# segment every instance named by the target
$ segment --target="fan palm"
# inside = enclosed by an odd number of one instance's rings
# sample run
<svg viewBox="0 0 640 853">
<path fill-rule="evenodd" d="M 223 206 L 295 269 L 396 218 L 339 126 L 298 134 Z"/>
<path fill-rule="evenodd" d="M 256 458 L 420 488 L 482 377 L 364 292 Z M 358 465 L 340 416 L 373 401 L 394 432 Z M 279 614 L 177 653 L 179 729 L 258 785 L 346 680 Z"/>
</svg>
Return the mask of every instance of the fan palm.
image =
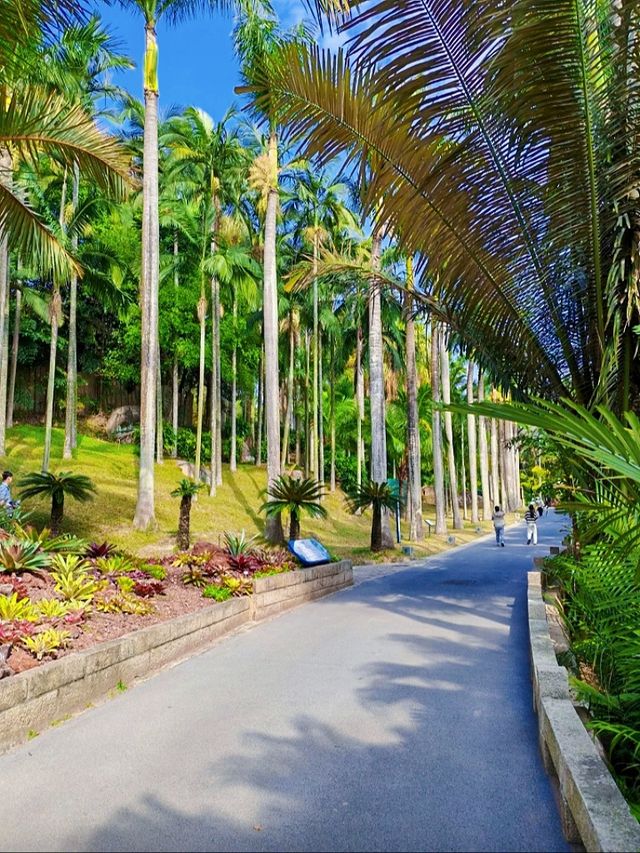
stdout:
<svg viewBox="0 0 640 853">
<path fill-rule="evenodd" d="M 297 540 L 300 535 L 300 516 L 303 512 L 314 518 L 323 518 L 327 516 L 327 512 L 320 502 L 323 496 L 322 486 L 318 481 L 311 478 L 304 479 L 283 475 L 269 485 L 268 492 L 269 500 L 262 504 L 261 509 L 270 517 L 288 511 L 290 518 L 289 540 Z"/>
<path fill-rule="evenodd" d="M 89 477 L 69 472 L 61 472 L 57 474 L 50 472 L 34 473 L 24 476 L 18 484 L 21 490 L 20 495 L 22 499 L 40 496 L 47 496 L 51 498 L 51 513 L 49 527 L 53 534 L 57 534 L 64 515 L 64 503 L 66 495 L 82 503 L 89 501 L 97 490 Z"/>
<path fill-rule="evenodd" d="M 261 85 L 293 133 L 306 141 L 306 153 L 327 159 L 343 152 L 351 163 L 371 165 L 364 206 L 399 233 L 404 245 L 421 253 L 417 273 L 436 272 L 434 293 L 464 331 L 467 349 L 477 351 L 481 365 L 515 388 L 556 396 L 573 395 L 577 401 L 608 400 L 622 410 L 639 397 L 640 367 L 632 357 L 633 327 L 638 321 L 637 257 L 633 246 L 637 225 L 639 112 L 632 106 L 639 68 L 625 59 L 635 50 L 640 9 L 633 3 L 620 12 L 612 5 L 580 0 L 547 3 L 542 0 L 517 0 L 497 9 L 493 0 L 476 0 L 461 7 L 452 0 L 376 0 L 358 5 L 343 27 L 353 35 L 347 56 L 286 45 Z"/>
<path fill-rule="evenodd" d="M 383 536 L 383 516 L 385 510 L 395 511 L 400 499 L 397 493 L 389 486 L 388 482 L 377 482 L 370 480 L 361 484 L 349 496 L 348 502 L 351 512 L 358 513 L 371 507 L 373 512 L 370 545 L 371 551 L 381 551 L 385 547 Z"/>
<path fill-rule="evenodd" d="M 197 495 L 198 491 L 202 488 L 202 484 L 187 478 L 183 478 L 176 489 L 171 492 L 171 496 L 181 498 L 177 539 L 177 545 L 180 550 L 188 550 L 190 543 L 190 517 L 193 497 Z"/>
</svg>

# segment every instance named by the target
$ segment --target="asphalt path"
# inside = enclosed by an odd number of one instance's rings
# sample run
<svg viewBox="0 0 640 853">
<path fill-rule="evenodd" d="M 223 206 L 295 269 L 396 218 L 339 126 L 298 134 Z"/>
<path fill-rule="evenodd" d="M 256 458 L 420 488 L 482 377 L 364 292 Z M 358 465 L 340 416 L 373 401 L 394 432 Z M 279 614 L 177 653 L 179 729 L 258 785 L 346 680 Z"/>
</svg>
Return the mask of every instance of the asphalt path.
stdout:
<svg viewBox="0 0 640 853">
<path fill-rule="evenodd" d="M 356 586 L 225 638 L 207 651 L 52 729 L 0 758 L 0 850 L 19 851 L 566 851 L 554 797 L 538 753 L 528 665 L 526 614 L 526 574 L 533 556 L 560 542 L 563 519 L 550 514 L 541 520 L 539 547 L 527 546 L 523 523 L 507 530 L 505 549 L 486 538 L 412 566 L 356 570 Z"/>
</svg>

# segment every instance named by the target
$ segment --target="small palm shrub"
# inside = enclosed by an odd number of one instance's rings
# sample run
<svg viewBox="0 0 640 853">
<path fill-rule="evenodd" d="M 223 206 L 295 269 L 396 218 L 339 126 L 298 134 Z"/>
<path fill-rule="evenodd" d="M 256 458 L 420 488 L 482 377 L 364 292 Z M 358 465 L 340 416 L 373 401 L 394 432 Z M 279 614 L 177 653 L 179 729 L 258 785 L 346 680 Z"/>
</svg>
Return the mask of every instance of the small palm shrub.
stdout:
<svg viewBox="0 0 640 853">
<path fill-rule="evenodd" d="M 373 512 L 370 546 L 372 551 L 381 551 L 383 547 L 382 526 L 382 513 L 383 509 L 395 510 L 399 500 L 397 493 L 389 486 L 387 482 L 377 483 L 373 481 L 364 482 L 353 491 L 349 497 L 349 507 L 351 512 L 355 514 L 371 507 Z"/>
<path fill-rule="evenodd" d="M 176 489 L 171 492 L 172 497 L 181 497 L 177 541 L 177 545 L 180 550 L 188 550 L 190 543 L 190 516 L 193 497 L 197 495 L 198 491 L 202 488 L 202 484 L 197 483 L 193 480 L 187 478 L 183 478 Z"/>
<path fill-rule="evenodd" d="M 294 540 L 300 538 L 300 515 L 304 513 L 315 518 L 325 518 L 328 514 L 320 502 L 323 496 L 322 487 L 319 482 L 311 478 L 299 479 L 283 474 L 270 484 L 268 491 L 269 499 L 261 506 L 260 511 L 271 517 L 277 516 L 284 512 L 289 512 L 290 524 L 289 539 Z"/>
<path fill-rule="evenodd" d="M 52 534 L 57 534 L 64 515 L 64 504 L 66 495 L 80 502 L 91 500 L 96 491 L 94 484 L 87 476 L 64 472 L 57 474 L 49 472 L 35 472 L 25 476 L 19 483 L 21 499 L 25 500 L 32 497 L 47 496 L 51 498 L 51 506 L 50 527 Z"/>
</svg>

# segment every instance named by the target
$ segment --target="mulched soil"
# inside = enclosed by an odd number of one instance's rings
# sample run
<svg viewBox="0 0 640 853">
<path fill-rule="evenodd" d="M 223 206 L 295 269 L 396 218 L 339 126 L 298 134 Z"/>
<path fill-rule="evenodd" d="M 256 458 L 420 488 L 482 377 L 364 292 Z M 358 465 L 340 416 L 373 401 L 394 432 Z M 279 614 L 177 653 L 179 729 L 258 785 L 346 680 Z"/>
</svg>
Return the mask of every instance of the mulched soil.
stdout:
<svg viewBox="0 0 640 853">
<path fill-rule="evenodd" d="M 183 584 L 181 577 L 185 569 L 164 564 L 168 575 L 164 581 L 165 593 L 146 599 L 154 606 L 154 612 L 146 616 L 120 613 L 105 613 L 94 610 L 80 625 L 60 625 L 71 633 L 71 641 L 66 648 L 57 652 L 56 657 L 60 657 L 130 633 L 153 624 L 165 621 L 207 607 L 216 606 L 216 602 L 202 597 L 201 589 Z M 28 597 L 33 601 L 55 597 L 53 581 L 46 574 L 36 575 L 25 573 L 19 577 L 27 589 Z M 50 658 L 40 661 L 20 646 L 13 644 L 6 662 L 15 674 L 47 662 Z M 0 574 L 0 592 L 11 592 L 2 588 L 3 578 Z"/>
</svg>

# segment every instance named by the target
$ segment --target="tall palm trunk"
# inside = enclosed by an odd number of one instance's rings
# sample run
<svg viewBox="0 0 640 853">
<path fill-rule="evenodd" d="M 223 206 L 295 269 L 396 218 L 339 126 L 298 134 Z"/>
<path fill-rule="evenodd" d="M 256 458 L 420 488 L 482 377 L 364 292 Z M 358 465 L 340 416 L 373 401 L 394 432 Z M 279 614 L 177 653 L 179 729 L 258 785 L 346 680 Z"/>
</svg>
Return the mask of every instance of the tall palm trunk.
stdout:
<svg viewBox="0 0 640 853">
<path fill-rule="evenodd" d="M 215 468 L 216 484 L 221 486 L 223 481 L 222 474 L 222 403 L 221 380 L 221 347 L 220 330 L 221 312 L 220 289 L 219 282 L 216 277 L 212 297 L 212 313 L 215 317 L 214 346 L 216 368 L 215 375 L 215 392 L 213 401 L 215 417 Z"/>
<path fill-rule="evenodd" d="M 500 498 L 499 458 L 498 445 L 498 430 L 496 421 L 493 417 L 490 422 L 491 463 L 491 476 L 492 498 L 496 505 L 501 503 Z"/>
<path fill-rule="evenodd" d="M 59 326 L 61 321 L 61 299 L 58 285 L 54 285 L 49 311 L 50 319 L 50 343 L 49 366 L 46 401 L 45 420 L 45 430 L 42 469 L 43 474 L 48 471 L 50 462 L 55 389 L 55 379 L 58 333 Z"/>
<path fill-rule="evenodd" d="M 483 520 L 490 521 L 492 517 L 492 505 L 489 471 L 486 418 L 480 415 L 478 419 L 479 437 L 478 450 L 479 452 L 483 510 Z M 478 375 L 477 386 L 478 402 L 483 402 L 485 397 L 484 390 L 484 378 L 482 373 L 479 369 Z"/>
<path fill-rule="evenodd" d="M 507 485 L 508 475 L 506 457 L 507 457 L 505 437 L 505 425 L 504 421 L 498 421 L 498 461 L 500 478 L 501 492 L 501 505 L 505 511 L 509 511 L 509 498 Z"/>
<path fill-rule="evenodd" d="M 309 401 L 310 379 L 310 346 L 309 331 L 307 327 L 305 330 L 305 366 L 304 389 L 304 436 L 305 440 L 304 467 L 305 478 L 312 476 L 312 469 L 311 448 L 312 440 L 310 426 L 310 408 Z"/>
<path fill-rule="evenodd" d="M 65 435 L 63 453 L 63 459 L 71 459 L 77 444 L 77 300 L 78 276 L 74 269 L 71 275 L 69 286 L 68 346 L 67 359 L 67 376 L 65 422 Z M 72 206 L 73 214 L 77 210 L 79 198 L 79 185 L 80 177 L 78 163 L 74 162 L 73 169 Z M 74 255 L 78 247 L 78 239 L 75 228 L 71 238 L 71 250 Z"/>
<path fill-rule="evenodd" d="M 465 458 L 466 454 L 465 443 L 465 437 L 464 424 L 461 429 L 461 482 L 462 488 L 461 488 L 463 508 L 463 519 L 466 521 L 468 517 L 466 479 L 466 467 Z"/>
<path fill-rule="evenodd" d="M 318 406 L 318 482 L 324 484 L 325 474 L 325 459 L 324 436 L 324 408 L 323 389 L 324 385 L 323 378 L 323 367 L 322 360 L 323 356 L 322 347 L 322 330 L 320 325 L 319 327 L 318 354 L 318 386 L 319 384 Z"/>
<path fill-rule="evenodd" d="M 517 436 L 516 425 L 512 422 L 505 422 L 506 461 L 507 473 L 507 486 L 509 509 L 514 512 L 520 505 L 519 482 L 519 463 L 517 449 L 515 440 Z"/>
<path fill-rule="evenodd" d="M 277 176 L 278 172 L 277 151 L 277 135 L 272 127 L 269 139 L 269 153 L 272 182 L 268 194 L 265 219 L 264 260 L 264 297 L 263 301 L 265 357 L 265 401 L 267 436 L 267 480 L 268 486 L 276 480 L 280 474 L 280 413 L 278 363 L 278 303 L 276 257 L 276 222 L 278 203 Z M 268 517 L 265 523 L 265 534 L 267 539 L 274 543 L 282 543 L 284 539 L 280 515 Z"/>
<path fill-rule="evenodd" d="M 11 363 L 7 407 L 7 429 L 11 428 L 13 424 L 15 397 L 15 392 L 19 346 L 21 315 L 22 293 L 21 287 L 16 288 L 14 323 L 12 345 Z"/>
<path fill-rule="evenodd" d="M 197 308 L 200 332 L 198 388 L 197 403 L 196 438 L 194 478 L 197 483 L 200 483 L 201 460 L 204 407 L 205 379 L 205 354 L 206 332 L 206 313 L 207 305 L 203 287 L 202 286 Z M 212 482 L 215 490 L 215 481 Z"/>
<path fill-rule="evenodd" d="M 438 405 L 441 401 L 440 382 L 440 332 L 439 323 L 432 318 L 431 341 L 431 380 L 433 405 L 432 410 L 432 442 L 436 528 L 435 533 L 440 534 L 446 533 L 445 495 L 444 490 L 444 475 L 442 453 L 442 438 L 441 415 Z"/>
<path fill-rule="evenodd" d="M 319 397 L 319 345 L 318 336 L 319 332 L 318 313 L 318 281 L 317 277 L 318 265 L 318 245 L 317 222 L 313 238 L 313 365 L 312 388 L 312 412 L 311 419 L 312 429 L 310 441 L 310 467 L 314 478 L 320 482 L 319 445 L 319 417 L 318 413 Z"/>
<path fill-rule="evenodd" d="M 408 456 L 408 480 L 410 541 L 420 541 L 423 537 L 421 461 L 421 452 L 418 404 L 418 379 L 416 357 L 415 324 L 413 317 L 413 260 L 411 256 L 406 259 L 407 287 L 405 295 L 405 355 L 407 379 L 407 434 Z"/>
<path fill-rule="evenodd" d="M 237 336 L 236 332 L 237 318 L 237 293 L 234 286 L 232 299 L 233 299 L 232 311 L 234 331 L 233 339 L 231 365 L 232 373 L 231 400 L 231 429 L 230 452 L 230 471 L 235 472 L 237 469 L 237 370 Z"/>
<path fill-rule="evenodd" d="M 54 279 L 51 300 L 49 307 L 50 331 L 50 343 L 49 366 L 45 412 L 45 429 L 42 468 L 43 473 L 49 470 L 51 448 L 55 389 L 55 377 L 57 354 L 58 333 L 62 318 L 62 306 L 59 283 Z M 68 172 L 66 166 L 62 184 L 59 215 L 59 223 L 62 234 L 66 236 L 66 221 L 65 216 Z"/>
<path fill-rule="evenodd" d="M 164 444 L 163 409 L 162 376 L 161 365 L 161 355 L 158 341 L 156 349 L 157 364 L 156 369 L 156 461 L 159 465 L 163 463 Z"/>
<path fill-rule="evenodd" d="M 330 476 L 330 491 L 334 492 L 336 488 L 336 412 L 335 385 L 336 380 L 335 373 L 335 340 L 332 334 L 331 342 L 330 380 Z"/>
<path fill-rule="evenodd" d="M 455 451 L 453 438 L 452 415 L 447 410 L 444 414 L 444 423 L 447 442 L 447 449 L 449 480 L 451 495 L 453 522 L 454 529 L 462 529 L 463 525 L 458 500 L 457 475 L 455 457 Z M 449 357 L 445 334 L 440 333 L 441 357 L 442 395 L 444 404 L 449 406 L 451 399 Z"/>
<path fill-rule="evenodd" d="M 288 464 L 289 456 L 290 430 L 293 413 L 294 379 L 295 353 L 295 339 L 294 312 L 291 308 L 289 316 L 289 359 L 287 385 L 287 401 L 285 419 L 282 451 L 281 466 L 283 469 Z"/>
<path fill-rule="evenodd" d="M 136 529 L 144 530 L 155 524 L 154 467 L 154 453 L 156 418 L 156 384 L 158 333 L 159 237 L 158 202 L 158 96 L 157 73 L 157 45 L 154 20 L 148 20 L 145 26 L 145 53 L 144 86 L 145 115 L 144 124 L 142 245 L 141 287 L 140 291 L 141 319 L 141 383 L 140 406 L 140 449 L 137 505 L 133 524 Z"/>
<path fill-rule="evenodd" d="M 8 234 L 0 230 L 0 455 L 6 455 L 6 421 L 7 399 L 7 370 L 4 363 L 8 364 L 8 313 L 10 284 L 9 279 L 9 249 Z M 13 165 L 10 151 L 6 148 L 0 148 L 0 183 L 8 187 L 14 182 L 12 173 Z"/>
<path fill-rule="evenodd" d="M 469 453 L 469 475 L 471 495 L 471 519 L 473 523 L 479 523 L 478 502 L 477 447 L 476 419 L 474 415 L 467 415 L 468 455 Z M 469 361 L 467 371 L 467 404 L 472 405 L 474 401 L 473 386 L 473 377 L 474 367 L 473 362 Z M 486 449 L 486 437 L 485 439 L 485 451 Z"/>
<path fill-rule="evenodd" d="M 263 432 L 264 410 L 264 345 L 260 352 L 257 397 L 257 418 L 256 441 L 256 453 L 255 457 L 257 466 L 262 465 L 262 448 Z"/>
<path fill-rule="evenodd" d="M 171 452 L 172 458 L 177 458 L 177 437 L 179 418 L 179 372 L 177 352 L 174 347 L 174 354 L 172 372 L 172 418 L 173 442 Z M 173 249 L 174 261 L 174 297 L 177 301 L 177 293 L 179 284 L 178 261 L 179 249 L 178 234 L 174 233 Z"/>
<path fill-rule="evenodd" d="M 372 276 L 369 291 L 369 374 L 371 417 L 371 480 L 376 483 L 386 483 L 387 477 L 386 418 L 383 355 L 383 342 L 381 308 L 381 292 L 379 280 Z M 380 268 L 381 231 L 377 228 L 373 236 L 371 255 L 371 264 L 374 275 Z M 394 548 L 394 543 L 389 526 L 389 512 L 384 508 L 381 513 L 382 543 L 384 548 Z"/>
<path fill-rule="evenodd" d="M 360 486 L 362 482 L 362 473 L 364 465 L 364 450 L 363 427 L 365 407 L 364 379 L 362 362 L 363 342 L 363 333 L 360 321 L 357 328 L 356 347 L 355 378 L 355 388 L 357 419 L 357 485 Z"/>
</svg>

